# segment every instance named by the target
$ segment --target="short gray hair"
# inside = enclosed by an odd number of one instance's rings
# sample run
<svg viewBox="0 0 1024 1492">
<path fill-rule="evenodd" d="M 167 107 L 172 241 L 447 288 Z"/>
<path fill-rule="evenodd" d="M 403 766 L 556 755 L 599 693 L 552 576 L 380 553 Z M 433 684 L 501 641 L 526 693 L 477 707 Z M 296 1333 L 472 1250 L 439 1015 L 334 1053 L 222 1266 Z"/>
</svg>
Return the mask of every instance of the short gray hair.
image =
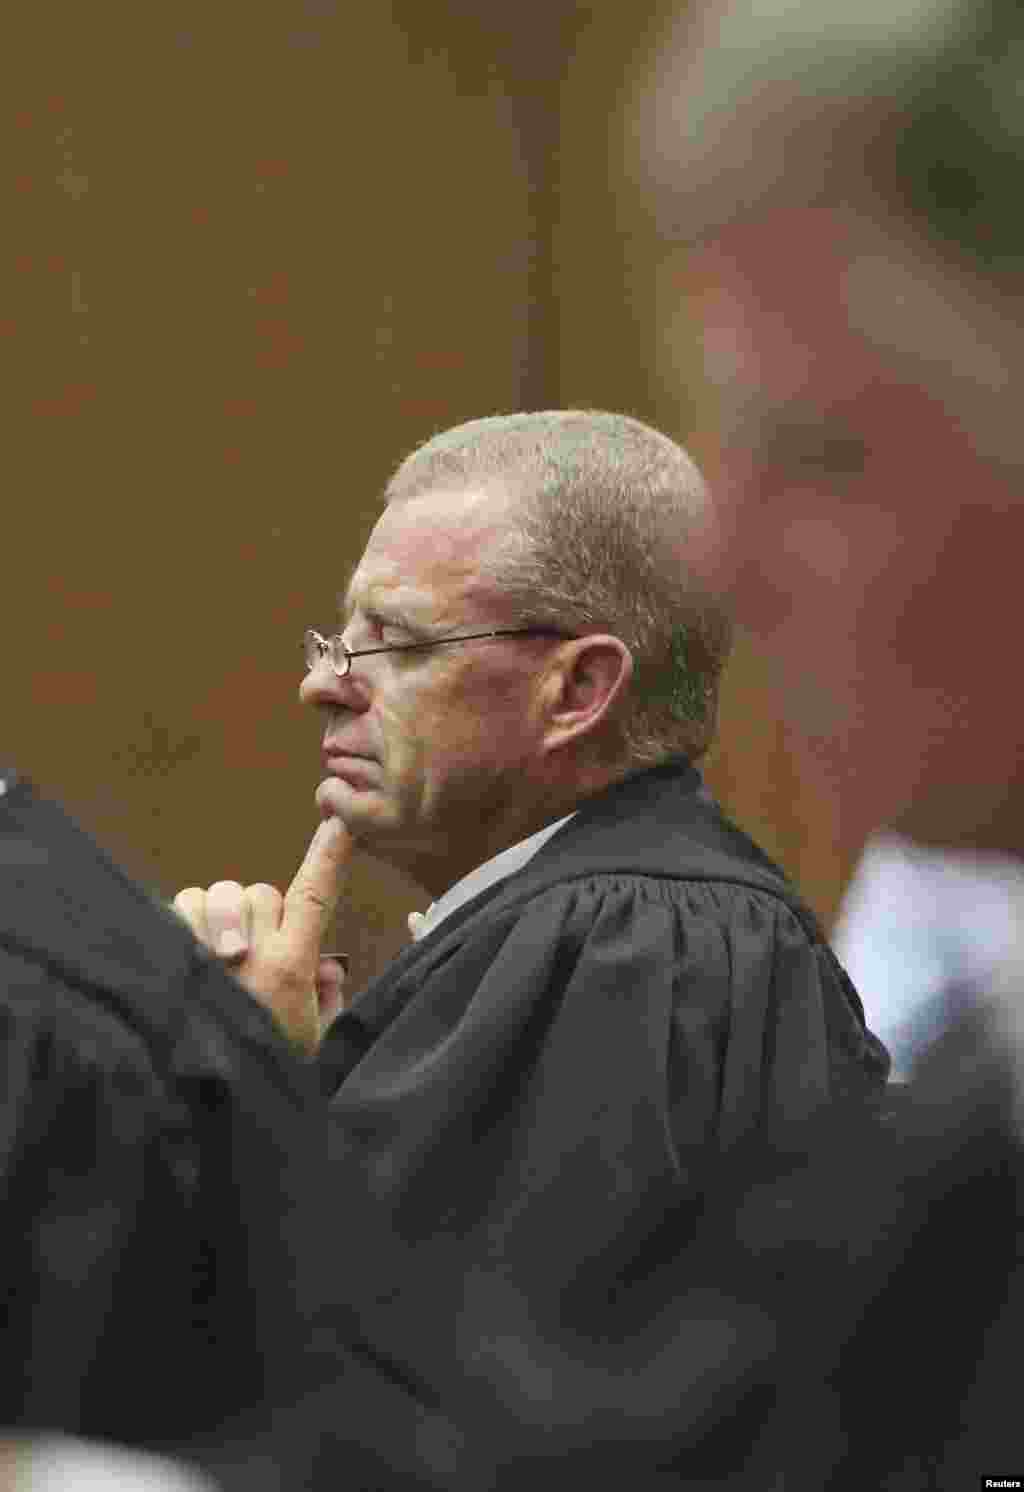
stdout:
<svg viewBox="0 0 1024 1492">
<path fill-rule="evenodd" d="M 634 674 L 625 710 L 618 720 L 614 754 L 632 767 L 650 766 L 681 753 L 695 761 L 705 754 L 716 732 L 721 674 L 730 650 L 732 627 L 724 610 L 687 569 L 684 557 L 686 530 L 701 518 L 710 500 L 701 474 L 685 451 L 666 436 L 630 416 L 588 410 L 563 410 L 502 415 L 471 421 L 427 440 L 403 461 L 384 492 L 388 504 L 438 489 L 505 488 L 515 496 L 515 527 L 483 562 L 482 571 L 509 604 L 516 625 L 551 625 L 571 632 L 606 631 L 624 641 L 633 656 Z"/>
</svg>

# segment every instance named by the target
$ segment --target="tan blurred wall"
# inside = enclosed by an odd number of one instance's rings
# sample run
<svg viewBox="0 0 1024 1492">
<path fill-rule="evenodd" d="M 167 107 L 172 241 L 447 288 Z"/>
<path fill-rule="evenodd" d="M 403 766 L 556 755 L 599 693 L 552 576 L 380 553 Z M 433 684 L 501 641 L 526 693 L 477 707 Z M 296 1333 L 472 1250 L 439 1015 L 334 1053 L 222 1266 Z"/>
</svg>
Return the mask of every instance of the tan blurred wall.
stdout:
<svg viewBox="0 0 1024 1492">
<path fill-rule="evenodd" d="M 396 459 L 436 429 L 484 411 L 517 407 L 524 370 L 530 260 L 528 183 L 506 78 L 472 17 L 453 15 L 439 32 L 381 6 L 288 5 L 220 4 L 110 10 L 110 28 L 73 12 L 56 28 L 48 11 L 20 9 L 18 93 L 4 102 L 16 212 L 3 247 L 5 397 L 9 440 L 3 521 L 6 696 L 1 749 L 70 805 L 134 869 L 165 891 L 223 876 L 286 881 L 315 822 L 319 724 L 297 705 L 303 627 L 332 622 L 336 595 L 377 514 L 377 494 Z M 423 901 L 397 874 L 365 863 L 353 879 L 353 910 L 339 936 L 366 972 L 403 941 L 402 911 Z"/>
<path fill-rule="evenodd" d="M 418 440 L 465 417 L 527 405 L 589 403 L 629 409 L 698 446 L 696 399 L 656 378 L 650 340 L 664 305 L 657 247 L 620 221 L 606 141 L 622 61 L 638 35 L 620 7 L 537 8 L 538 45 L 499 9 L 457 3 L 351 7 L 310 4 L 84 8 L 20 8 L 7 51 L 19 64 L 4 99 L 9 228 L 0 247 L 0 362 L 8 439 L 1 525 L 5 684 L 0 751 L 65 801 L 125 863 L 162 891 L 226 876 L 287 881 L 315 822 L 318 726 L 296 703 L 302 628 L 332 622 L 334 597 L 377 514 L 377 495 L 391 467 Z M 819 910 L 830 916 L 843 870 L 831 854 L 828 815 L 798 781 L 752 651 L 741 648 L 730 681 L 724 738 L 710 777 L 738 818 L 785 862 Z M 353 953 L 357 984 L 405 942 L 404 914 L 425 898 L 396 872 L 360 861 L 335 941 Z"/>
</svg>

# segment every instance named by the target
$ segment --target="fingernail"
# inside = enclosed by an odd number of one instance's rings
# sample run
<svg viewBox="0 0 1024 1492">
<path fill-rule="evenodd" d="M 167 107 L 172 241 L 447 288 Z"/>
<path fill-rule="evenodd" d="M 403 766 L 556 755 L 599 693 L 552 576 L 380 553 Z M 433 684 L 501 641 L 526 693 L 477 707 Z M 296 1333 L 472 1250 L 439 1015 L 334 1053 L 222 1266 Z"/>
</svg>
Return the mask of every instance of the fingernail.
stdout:
<svg viewBox="0 0 1024 1492">
<path fill-rule="evenodd" d="M 235 957 L 247 951 L 247 943 L 237 930 L 228 929 L 220 934 L 217 943 L 217 952 L 221 957 L 230 958 Z"/>
</svg>

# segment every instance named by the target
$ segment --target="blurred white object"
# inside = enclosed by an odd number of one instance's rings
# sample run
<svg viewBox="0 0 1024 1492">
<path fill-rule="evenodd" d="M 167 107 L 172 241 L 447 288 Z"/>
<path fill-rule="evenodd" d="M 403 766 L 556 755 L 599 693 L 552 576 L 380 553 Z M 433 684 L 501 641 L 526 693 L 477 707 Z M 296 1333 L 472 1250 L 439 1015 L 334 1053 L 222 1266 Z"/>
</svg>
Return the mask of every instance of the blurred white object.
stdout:
<svg viewBox="0 0 1024 1492">
<path fill-rule="evenodd" d="M 190 1469 L 163 1459 L 88 1442 L 57 1438 L 23 1443 L 17 1448 L 12 1492 L 217 1492 L 216 1484 Z"/>
<path fill-rule="evenodd" d="M 1024 892 L 1024 865 L 1011 857 L 930 851 L 897 836 L 881 835 L 869 841 L 841 905 L 832 943 L 864 1001 L 868 1024 L 893 1054 L 893 1078 L 904 1081 L 914 1057 L 941 1033 L 964 1005 L 985 999 L 1004 965 L 1016 963 L 1021 899 Z"/>
</svg>

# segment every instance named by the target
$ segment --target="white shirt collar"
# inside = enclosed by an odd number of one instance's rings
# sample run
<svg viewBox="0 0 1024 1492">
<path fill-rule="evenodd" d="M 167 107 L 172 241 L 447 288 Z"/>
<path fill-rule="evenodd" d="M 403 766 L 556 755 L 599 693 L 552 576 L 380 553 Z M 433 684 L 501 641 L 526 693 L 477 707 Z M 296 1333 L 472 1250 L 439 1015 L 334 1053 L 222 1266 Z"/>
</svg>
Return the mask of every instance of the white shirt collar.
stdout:
<svg viewBox="0 0 1024 1492">
<path fill-rule="evenodd" d="M 532 835 L 502 851 L 460 879 L 423 913 L 410 913 L 408 919 L 409 930 L 414 941 L 418 941 L 436 928 L 439 923 L 453 911 L 491 885 L 515 873 L 525 865 L 549 838 L 575 815 L 575 811 L 541 829 Z"/>
</svg>

